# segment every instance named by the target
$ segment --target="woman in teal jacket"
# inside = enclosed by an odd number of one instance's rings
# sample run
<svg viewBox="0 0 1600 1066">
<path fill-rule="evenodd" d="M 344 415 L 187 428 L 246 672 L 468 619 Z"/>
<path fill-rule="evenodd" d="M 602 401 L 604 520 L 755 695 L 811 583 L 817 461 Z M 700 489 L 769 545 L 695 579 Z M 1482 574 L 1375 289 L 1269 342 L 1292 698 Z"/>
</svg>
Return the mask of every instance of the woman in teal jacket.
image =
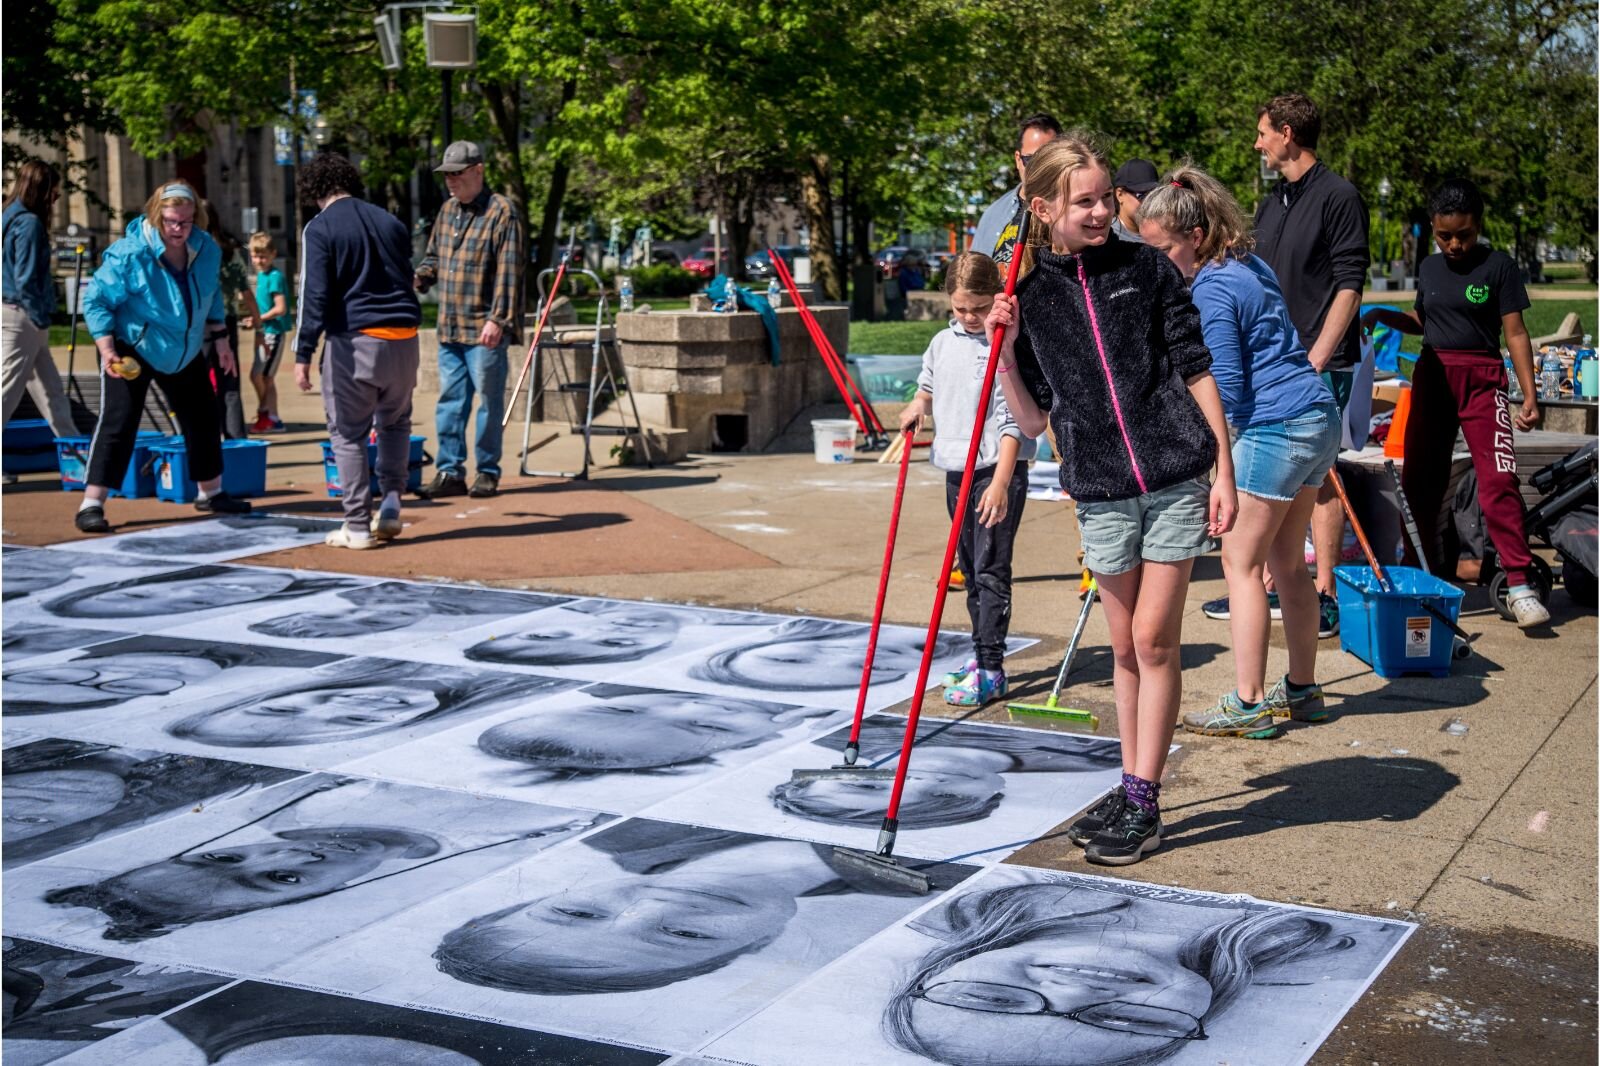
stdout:
<svg viewBox="0 0 1600 1066">
<path fill-rule="evenodd" d="M 129 223 L 125 236 L 108 249 L 84 296 L 84 319 L 96 343 L 102 367 L 100 414 L 90 448 L 84 498 L 76 517 L 76 527 L 86 534 L 111 531 L 103 510 L 110 486 L 122 484 L 131 457 L 150 380 L 158 381 L 177 418 L 185 440 L 190 475 L 199 485 L 195 509 L 209 513 L 244 513 L 251 507 L 220 490 L 223 465 L 215 396 L 206 360 L 199 358 L 206 341 L 214 342 L 220 367 L 232 373 L 237 361 L 229 343 L 219 279 L 220 249 L 204 229 L 207 219 L 192 187 L 182 181 L 166 184 L 149 198 L 143 215 Z"/>
</svg>

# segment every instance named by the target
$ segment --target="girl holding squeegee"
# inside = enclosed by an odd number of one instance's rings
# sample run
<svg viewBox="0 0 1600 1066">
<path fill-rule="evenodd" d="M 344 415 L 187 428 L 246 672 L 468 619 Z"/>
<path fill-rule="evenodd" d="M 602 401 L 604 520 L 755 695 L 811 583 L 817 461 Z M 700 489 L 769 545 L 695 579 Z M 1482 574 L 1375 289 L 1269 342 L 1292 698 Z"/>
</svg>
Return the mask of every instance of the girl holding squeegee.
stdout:
<svg viewBox="0 0 1600 1066">
<path fill-rule="evenodd" d="M 1043 147 L 1029 163 L 1022 194 L 1035 218 L 1014 299 L 998 296 L 987 320 L 988 331 L 1004 330 L 998 368 L 1007 404 L 1022 433 L 1037 435 L 1049 421 L 1061 450 L 1061 485 L 1073 498 L 1087 565 L 1094 574 L 1109 625 L 1114 659 L 1114 688 L 1123 758 L 1123 783 L 1076 821 L 1068 832 L 1093 864 L 1130 865 L 1161 845 L 1160 782 L 1179 711 L 1181 616 L 1194 559 L 1232 527 L 1237 507 L 1225 417 L 1197 312 L 1184 280 L 1170 261 L 1154 248 L 1119 239 L 1110 232 L 1115 210 L 1111 177 L 1103 155 L 1085 134 L 1070 133 Z"/>
<path fill-rule="evenodd" d="M 1322 691 L 1315 680 L 1320 608 L 1316 588 L 1303 560 L 1303 536 L 1319 490 L 1339 451 L 1342 421 L 1331 390 L 1312 367 L 1290 317 L 1276 276 L 1265 262 L 1253 254 L 1250 227 L 1234 198 L 1217 180 L 1194 166 L 1180 166 L 1145 197 L 1138 214 L 1143 239 L 1170 259 L 1190 285 L 1227 419 L 1237 438 L 1231 449 L 1239 498 L 1238 522 L 1222 543 L 1222 560 L 1228 588 L 1237 687 L 1204 709 L 1183 715 L 1184 729 L 1198 734 L 1266 739 L 1276 735 L 1275 717 L 1314 722 L 1327 718 Z M 1281 603 L 1288 655 L 1288 672 L 1268 689 L 1265 682 L 1270 621 L 1263 571 L 1270 570 Z"/>
</svg>

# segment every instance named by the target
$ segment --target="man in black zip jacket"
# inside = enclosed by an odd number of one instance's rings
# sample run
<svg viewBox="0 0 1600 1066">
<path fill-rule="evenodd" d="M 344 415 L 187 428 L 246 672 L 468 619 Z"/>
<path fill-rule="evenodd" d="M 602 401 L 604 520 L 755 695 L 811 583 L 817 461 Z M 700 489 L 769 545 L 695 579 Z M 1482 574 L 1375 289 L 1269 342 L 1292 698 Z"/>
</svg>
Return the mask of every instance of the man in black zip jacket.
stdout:
<svg viewBox="0 0 1600 1066">
<path fill-rule="evenodd" d="M 1369 258 L 1368 213 L 1355 187 L 1321 163 L 1316 154 L 1321 121 L 1315 104 L 1303 94 L 1291 93 L 1277 96 L 1258 109 L 1256 148 L 1282 177 L 1260 204 L 1255 221 L 1256 251 L 1277 274 L 1290 315 L 1311 362 L 1332 388 L 1342 415 L 1348 404 L 1361 349 L 1360 302 Z M 1321 489 L 1311 522 L 1317 569 L 1316 582 L 1323 608 L 1319 634 L 1325 638 L 1338 632 L 1338 616 L 1333 569 L 1339 557 L 1344 525 L 1342 510 L 1330 481 Z"/>
</svg>

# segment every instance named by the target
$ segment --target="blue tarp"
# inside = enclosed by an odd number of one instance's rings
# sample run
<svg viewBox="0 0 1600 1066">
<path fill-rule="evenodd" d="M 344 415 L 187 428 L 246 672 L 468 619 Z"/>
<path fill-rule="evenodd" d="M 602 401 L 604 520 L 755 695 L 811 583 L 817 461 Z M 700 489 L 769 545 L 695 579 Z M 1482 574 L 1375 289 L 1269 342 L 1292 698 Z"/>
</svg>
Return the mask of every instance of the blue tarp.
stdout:
<svg viewBox="0 0 1600 1066">
<path fill-rule="evenodd" d="M 1399 359 L 1403 334 L 1379 323 L 1372 332 L 1374 348 L 1374 366 L 1376 371 L 1394 373 L 1399 371 Z M 1407 310 L 1388 305 L 1375 305 L 1369 304 L 1361 307 L 1359 312 L 1364 313 L 1376 308 L 1403 313 Z"/>
<path fill-rule="evenodd" d="M 734 288 L 740 309 L 754 310 L 762 316 L 768 339 L 771 366 L 781 365 L 781 356 L 778 323 L 776 313 L 765 296 L 735 284 Z M 715 303 L 721 303 L 725 298 L 727 287 L 733 282 L 726 276 L 718 273 L 707 286 L 707 294 Z"/>
</svg>

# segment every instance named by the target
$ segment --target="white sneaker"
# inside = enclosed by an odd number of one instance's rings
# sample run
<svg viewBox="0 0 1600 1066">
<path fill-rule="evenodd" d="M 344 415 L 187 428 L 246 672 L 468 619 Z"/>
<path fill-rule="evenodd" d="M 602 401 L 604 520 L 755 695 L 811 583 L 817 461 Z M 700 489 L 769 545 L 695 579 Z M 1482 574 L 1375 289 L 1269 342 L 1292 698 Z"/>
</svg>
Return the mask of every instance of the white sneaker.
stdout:
<svg viewBox="0 0 1600 1066">
<path fill-rule="evenodd" d="M 364 550 L 373 548 L 378 546 L 379 542 L 370 535 L 352 533 L 348 526 L 341 526 L 326 535 L 324 543 L 329 546 L 347 548 L 355 550 Z"/>
<path fill-rule="evenodd" d="M 385 516 L 381 513 L 371 518 L 370 531 L 372 536 L 379 540 L 392 540 L 398 537 L 403 531 L 402 521 L 398 515 L 390 517 Z"/>
<path fill-rule="evenodd" d="M 1550 619 L 1549 611 L 1540 601 L 1536 590 L 1531 587 L 1525 586 L 1511 590 L 1507 596 L 1507 607 L 1512 613 L 1519 628 L 1528 628 L 1548 623 Z"/>
</svg>

